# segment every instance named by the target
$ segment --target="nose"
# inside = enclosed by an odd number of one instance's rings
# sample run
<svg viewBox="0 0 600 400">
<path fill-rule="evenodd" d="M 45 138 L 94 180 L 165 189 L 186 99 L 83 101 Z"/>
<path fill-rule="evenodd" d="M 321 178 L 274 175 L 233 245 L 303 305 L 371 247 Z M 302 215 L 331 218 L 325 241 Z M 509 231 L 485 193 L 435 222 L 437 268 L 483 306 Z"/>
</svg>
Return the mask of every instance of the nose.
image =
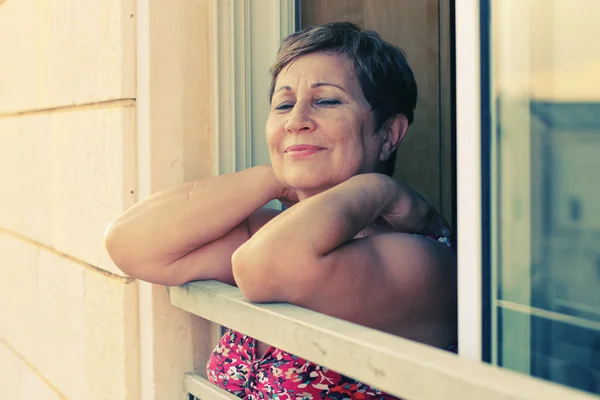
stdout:
<svg viewBox="0 0 600 400">
<path fill-rule="evenodd" d="M 285 128 L 286 132 L 293 133 L 299 133 L 310 132 L 315 129 L 315 124 L 311 116 L 311 106 L 305 103 L 297 102 L 292 109 L 288 114 L 288 119 L 286 120 L 284 128 Z"/>
</svg>

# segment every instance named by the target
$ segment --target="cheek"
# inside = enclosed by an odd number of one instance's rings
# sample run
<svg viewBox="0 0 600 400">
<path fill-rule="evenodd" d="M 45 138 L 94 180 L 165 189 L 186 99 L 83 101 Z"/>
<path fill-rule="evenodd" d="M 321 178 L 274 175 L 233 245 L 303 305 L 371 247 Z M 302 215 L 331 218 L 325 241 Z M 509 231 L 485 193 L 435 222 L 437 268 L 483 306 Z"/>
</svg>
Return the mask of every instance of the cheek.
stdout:
<svg viewBox="0 0 600 400">
<path fill-rule="evenodd" d="M 283 156 L 280 150 L 282 145 L 282 141 L 284 137 L 284 131 L 280 122 L 277 118 L 269 117 L 265 126 L 265 136 L 271 164 L 274 170 L 276 177 L 281 181 L 283 177 L 281 175 L 283 164 Z"/>
<path fill-rule="evenodd" d="M 340 149 L 338 162 L 346 169 L 354 171 L 371 169 L 371 164 L 377 163 L 379 158 L 378 138 L 369 125 L 369 121 L 365 121 L 358 119 L 349 123 L 348 120 L 342 125 L 343 129 L 339 129 L 337 141 Z"/>
<path fill-rule="evenodd" d="M 366 150 L 367 140 L 366 134 L 368 134 L 364 129 L 360 121 L 346 119 L 339 122 L 337 126 L 339 127 L 336 131 L 337 141 L 348 155 L 352 155 L 354 157 L 359 157 Z"/>
<path fill-rule="evenodd" d="M 269 117 L 265 126 L 265 136 L 268 147 L 271 152 L 273 151 L 273 148 L 278 148 L 281 140 L 282 139 L 281 134 L 279 129 L 279 125 L 275 119 Z"/>
</svg>

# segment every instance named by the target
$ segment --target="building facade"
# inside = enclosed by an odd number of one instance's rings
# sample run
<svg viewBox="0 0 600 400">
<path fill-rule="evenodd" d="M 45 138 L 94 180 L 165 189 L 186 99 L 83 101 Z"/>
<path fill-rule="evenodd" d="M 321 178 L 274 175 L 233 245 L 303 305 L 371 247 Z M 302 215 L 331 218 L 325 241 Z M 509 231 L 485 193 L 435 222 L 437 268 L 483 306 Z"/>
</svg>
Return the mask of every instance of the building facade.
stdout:
<svg viewBox="0 0 600 400">
<path fill-rule="evenodd" d="M 105 2 L 0 0 L 0 272 L 0 399 L 181 399 L 201 387 L 205 361 L 219 336 L 221 323 L 308 357 L 407 398 L 513 399 L 544 398 L 596 398 L 600 393 L 600 210 L 599 158 L 600 150 L 600 8 L 594 0 L 319 1 L 315 0 L 110 0 Z M 406 50 L 421 90 L 415 123 L 399 155 L 396 176 L 424 193 L 456 228 L 459 260 L 459 357 L 343 324 L 294 308 L 254 307 L 238 300 L 235 291 L 210 283 L 167 289 L 125 277 L 112 263 L 103 249 L 103 231 L 115 216 L 149 194 L 182 182 L 270 162 L 262 134 L 267 113 L 268 69 L 282 37 L 302 27 L 334 20 L 350 20 L 377 31 Z M 308 337 L 322 348 L 333 349 L 325 359 L 301 337 Z M 255 321 L 279 323 L 281 331 L 257 327 Z M 368 357 L 384 376 L 359 365 Z M 376 346 L 379 341 L 389 341 L 388 351 Z"/>
</svg>

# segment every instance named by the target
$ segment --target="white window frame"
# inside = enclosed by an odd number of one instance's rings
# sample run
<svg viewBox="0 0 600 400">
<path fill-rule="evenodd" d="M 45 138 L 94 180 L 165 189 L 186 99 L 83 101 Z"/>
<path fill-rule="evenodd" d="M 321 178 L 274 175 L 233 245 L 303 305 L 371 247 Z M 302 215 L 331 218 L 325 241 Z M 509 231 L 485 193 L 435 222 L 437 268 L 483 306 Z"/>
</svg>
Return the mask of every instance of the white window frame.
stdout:
<svg viewBox="0 0 600 400">
<path fill-rule="evenodd" d="M 482 305 L 482 248 L 481 137 L 481 131 L 480 30 L 480 13 L 479 0 L 457 0 L 455 5 L 456 117 L 457 141 L 456 145 L 457 185 L 457 231 L 459 248 L 458 253 L 458 328 L 459 354 L 463 357 L 477 361 L 482 360 Z"/>
<path fill-rule="evenodd" d="M 213 168 L 213 175 L 230 173 L 268 162 L 268 152 L 264 138 L 264 127 L 269 111 L 267 92 L 270 82 L 269 67 L 275 59 L 281 39 L 294 31 L 295 11 L 295 0 L 281 0 L 265 2 L 259 2 L 248 0 L 212 0 L 213 19 L 214 23 L 212 30 L 214 46 L 212 52 L 214 81 L 212 90 L 214 103 L 213 114 L 214 137 Z"/>
</svg>

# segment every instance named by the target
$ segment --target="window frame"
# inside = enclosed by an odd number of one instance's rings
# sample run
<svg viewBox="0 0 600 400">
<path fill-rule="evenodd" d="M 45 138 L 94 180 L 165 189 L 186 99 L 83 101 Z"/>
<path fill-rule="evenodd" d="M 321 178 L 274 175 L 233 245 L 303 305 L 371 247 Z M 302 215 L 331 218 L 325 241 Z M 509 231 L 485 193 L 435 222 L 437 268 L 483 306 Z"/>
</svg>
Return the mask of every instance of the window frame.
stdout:
<svg viewBox="0 0 600 400">
<path fill-rule="evenodd" d="M 483 258 L 482 155 L 482 100 L 481 59 L 481 13 L 480 0 L 456 0 L 455 9 L 455 57 L 456 79 L 456 142 L 457 211 L 458 273 L 458 329 L 459 355 L 475 361 L 483 361 Z"/>
<path fill-rule="evenodd" d="M 227 174 L 265 163 L 268 159 L 268 151 L 264 137 L 264 125 L 269 112 L 267 89 L 270 84 L 270 75 L 268 69 L 274 60 L 282 38 L 295 31 L 296 22 L 296 2 L 292 0 L 283 0 L 268 2 L 269 6 L 248 0 L 212 0 L 212 18 L 214 22 L 212 29 L 213 80 L 212 97 L 213 104 L 212 119 L 214 140 L 213 149 L 213 175 Z"/>
</svg>

